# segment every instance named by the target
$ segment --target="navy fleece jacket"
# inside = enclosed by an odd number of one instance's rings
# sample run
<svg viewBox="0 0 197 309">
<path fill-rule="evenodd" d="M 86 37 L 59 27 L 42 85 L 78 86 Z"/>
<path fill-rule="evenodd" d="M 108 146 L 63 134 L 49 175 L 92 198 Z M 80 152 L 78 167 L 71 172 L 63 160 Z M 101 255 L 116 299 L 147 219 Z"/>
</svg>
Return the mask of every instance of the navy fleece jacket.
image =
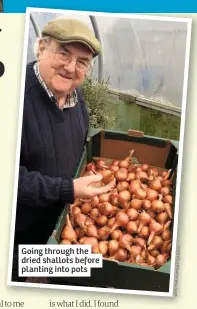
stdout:
<svg viewBox="0 0 197 309">
<path fill-rule="evenodd" d="M 83 151 L 87 135 L 89 122 L 88 115 L 83 99 L 81 91 L 77 89 L 78 102 L 75 107 L 60 110 L 51 100 L 40 84 L 33 70 L 34 62 L 27 65 L 23 116 L 23 120 L 21 144 L 20 165 L 18 184 L 18 193 L 15 232 L 15 244 L 44 244 L 52 232 L 63 207 L 68 202 L 74 202 L 73 179 L 74 173 L 78 164 Z"/>
</svg>

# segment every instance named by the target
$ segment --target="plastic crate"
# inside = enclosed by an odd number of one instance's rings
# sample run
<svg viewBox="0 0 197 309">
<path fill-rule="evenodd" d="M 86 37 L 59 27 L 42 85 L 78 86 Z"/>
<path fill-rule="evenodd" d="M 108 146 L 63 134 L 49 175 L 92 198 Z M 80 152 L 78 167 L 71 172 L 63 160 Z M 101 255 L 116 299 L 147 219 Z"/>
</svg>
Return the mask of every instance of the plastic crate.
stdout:
<svg viewBox="0 0 197 309">
<path fill-rule="evenodd" d="M 85 149 L 75 174 L 75 178 L 79 177 L 84 170 L 87 163 L 91 161 L 93 157 L 101 157 L 113 159 L 122 159 L 127 156 L 129 150 L 134 149 L 136 157 L 140 163 L 145 163 L 162 168 L 171 169 L 178 155 L 178 142 L 148 136 L 144 136 L 142 132 L 134 131 L 129 131 L 128 133 L 96 130 L 89 136 L 86 149 Z M 142 266 L 135 264 L 121 262 L 117 262 L 103 259 L 103 268 L 95 269 L 91 269 L 91 277 L 87 278 L 77 277 L 52 277 L 50 279 L 53 284 L 65 285 L 69 285 L 97 287 L 146 291 L 169 292 L 169 286 L 171 262 L 170 260 L 163 266 L 156 270 L 151 267 Z M 47 244 L 56 244 L 60 243 L 60 239 L 61 233 L 65 225 L 65 219 L 69 209 L 69 205 L 67 205 L 61 214 L 54 230 Z M 175 174 L 173 188 L 173 205 L 174 205 L 176 186 L 176 169 Z M 172 232 L 173 230 L 173 221 L 172 223 Z"/>
</svg>

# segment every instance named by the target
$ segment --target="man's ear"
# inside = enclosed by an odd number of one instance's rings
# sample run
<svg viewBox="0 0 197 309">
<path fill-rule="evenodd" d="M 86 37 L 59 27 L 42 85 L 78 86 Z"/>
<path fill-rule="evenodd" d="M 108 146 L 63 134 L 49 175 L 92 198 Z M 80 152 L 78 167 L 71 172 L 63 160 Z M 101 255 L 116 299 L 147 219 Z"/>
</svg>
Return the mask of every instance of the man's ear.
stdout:
<svg viewBox="0 0 197 309">
<path fill-rule="evenodd" d="M 39 41 L 38 49 L 38 53 L 37 57 L 39 61 L 40 57 L 42 57 L 43 53 L 45 49 L 45 44 L 43 43 L 46 43 L 42 40 Z"/>
</svg>

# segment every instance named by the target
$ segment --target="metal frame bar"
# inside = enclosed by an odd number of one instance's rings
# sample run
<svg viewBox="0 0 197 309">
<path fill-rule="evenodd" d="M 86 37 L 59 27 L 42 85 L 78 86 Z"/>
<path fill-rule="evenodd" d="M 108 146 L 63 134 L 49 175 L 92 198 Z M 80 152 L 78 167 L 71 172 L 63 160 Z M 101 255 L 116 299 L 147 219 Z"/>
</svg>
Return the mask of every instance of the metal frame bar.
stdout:
<svg viewBox="0 0 197 309">
<path fill-rule="evenodd" d="M 100 33 L 98 24 L 96 20 L 96 17 L 90 15 L 89 17 L 91 21 L 93 29 L 94 29 L 94 32 L 96 37 L 100 43 L 101 45 L 102 53 L 99 54 L 98 59 L 98 82 L 102 82 L 103 78 L 103 66 L 104 58 L 104 54 L 102 46 L 103 45 L 102 43 L 102 39 Z"/>
</svg>

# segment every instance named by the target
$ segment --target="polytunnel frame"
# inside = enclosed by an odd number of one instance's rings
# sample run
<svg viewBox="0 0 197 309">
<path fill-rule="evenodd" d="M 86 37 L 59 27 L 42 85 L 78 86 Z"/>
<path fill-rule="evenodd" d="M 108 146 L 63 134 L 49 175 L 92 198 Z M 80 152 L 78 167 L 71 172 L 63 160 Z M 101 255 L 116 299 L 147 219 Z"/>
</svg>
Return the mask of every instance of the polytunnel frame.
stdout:
<svg viewBox="0 0 197 309">
<path fill-rule="evenodd" d="M 128 94 L 128 92 L 111 88 L 110 87 L 109 92 L 114 95 L 119 96 L 123 95 L 128 97 L 131 102 L 136 104 L 142 106 L 160 111 L 166 113 L 180 117 L 181 117 L 181 114 L 182 108 L 179 107 L 174 105 L 170 105 L 142 97 L 136 97 L 131 94 Z M 100 43 L 101 45 L 102 53 L 99 54 L 98 59 L 98 82 L 101 83 L 103 79 L 103 75 L 104 51 L 102 40 L 100 33 L 99 27 L 95 16 L 89 15 L 90 20 L 96 37 Z M 37 37 L 41 37 L 41 32 L 37 22 L 36 21 L 32 14 L 30 12 L 30 20 L 32 23 L 33 28 Z"/>
</svg>

